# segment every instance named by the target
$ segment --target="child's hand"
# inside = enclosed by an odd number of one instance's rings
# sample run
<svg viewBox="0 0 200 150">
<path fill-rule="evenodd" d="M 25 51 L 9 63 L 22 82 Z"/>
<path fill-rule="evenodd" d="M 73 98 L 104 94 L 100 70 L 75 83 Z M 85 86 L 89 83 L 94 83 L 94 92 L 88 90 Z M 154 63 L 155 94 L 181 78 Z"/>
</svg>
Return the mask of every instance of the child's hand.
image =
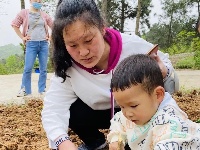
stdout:
<svg viewBox="0 0 200 150">
<path fill-rule="evenodd" d="M 59 150 L 78 150 L 78 148 L 73 144 L 75 143 L 73 143 L 69 140 L 67 140 L 63 142 L 59 145 Z"/>
<path fill-rule="evenodd" d="M 113 142 L 109 144 L 109 150 L 118 150 L 118 142 Z"/>
</svg>

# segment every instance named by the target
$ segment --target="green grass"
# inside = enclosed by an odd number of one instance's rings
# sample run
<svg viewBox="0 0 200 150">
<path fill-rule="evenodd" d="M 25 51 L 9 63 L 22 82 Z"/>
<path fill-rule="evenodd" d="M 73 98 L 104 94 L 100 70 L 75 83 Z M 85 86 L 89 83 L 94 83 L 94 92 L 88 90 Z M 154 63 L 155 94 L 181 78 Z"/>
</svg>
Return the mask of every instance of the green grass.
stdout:
<svg viewBox="0 0 200 150">
<path fill-rule="evenodd" d="M 190 57 L 183 58 L 178 61 L 174 67 L 177 69 L 194 69 L 195 64 L 194 57 L 192 56 L 188 56 Z"/>
</svg>

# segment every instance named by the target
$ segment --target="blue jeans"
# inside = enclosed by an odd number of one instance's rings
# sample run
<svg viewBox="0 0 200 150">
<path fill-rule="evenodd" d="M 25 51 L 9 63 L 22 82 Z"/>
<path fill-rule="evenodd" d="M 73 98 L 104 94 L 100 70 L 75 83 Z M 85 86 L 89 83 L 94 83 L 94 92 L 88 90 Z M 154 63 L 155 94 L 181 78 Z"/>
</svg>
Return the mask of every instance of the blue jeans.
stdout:
<svg viewBox="0 0 200 150">
<path fill-rule="evenodd" d="M 38 86 L 38 91 L 39 93 L 44 92 L 46 86 L 47 70 L 48 55 L 49 51 L 48 46 L 48 42 L 46 41 L 27 41 L 26 43 L 26 47 L 25 62 L 23 75 L 22 79 L 22 83 L 21 88 L 23 88 L 24 86 L 26 94 L 30 94 L 32 93 L 31 86 L 31 76 L 33 67 L 37 56 L 38 56 L 40 73 L 39 77 Z"/>
</svg>

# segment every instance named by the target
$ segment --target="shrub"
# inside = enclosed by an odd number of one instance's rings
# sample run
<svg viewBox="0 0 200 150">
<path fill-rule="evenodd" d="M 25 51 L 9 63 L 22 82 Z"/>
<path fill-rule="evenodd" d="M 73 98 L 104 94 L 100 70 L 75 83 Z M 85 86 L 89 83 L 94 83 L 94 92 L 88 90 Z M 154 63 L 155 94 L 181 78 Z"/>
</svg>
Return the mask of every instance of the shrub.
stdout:
<svg viewBox="0 0 200 150">
<path fill-rule="evenodd" d="M 8 74 L 12 74 L 21 73 L 23 69 L 24 62 L 22 58 L 18 56 L 13 55 L 11 56 L 6 59 L 6 63 L 5 66 Z"/>
<path fill-rule="evenodd" d="M 196 51 L 194 57 L 195 65 L 195 69 L 200 69 L 200 50 L 198 51 Z"/>
<path fill-rule="evenodd" d="M 0 64 L 0 73 L 1 75 L 5 75 L 8 74 L 5 66 L 6 65 Z"/>
<path fill-rule="evenodd" d="M 195 52 L 194 57 L 195 65 L 195 69 L 200 69 L 200 40 L 197 36 L 197 38 L 194 38 L 191 45 L 192 45 L 192 47 Z"/>
<path fill-rule="evenodd" d="M 185 58 L 180 60 L 176 63 L 175 68 L 180 69 L 193 69 L 195 65 L 194 57 L 192 56 Z"/>
</svg>

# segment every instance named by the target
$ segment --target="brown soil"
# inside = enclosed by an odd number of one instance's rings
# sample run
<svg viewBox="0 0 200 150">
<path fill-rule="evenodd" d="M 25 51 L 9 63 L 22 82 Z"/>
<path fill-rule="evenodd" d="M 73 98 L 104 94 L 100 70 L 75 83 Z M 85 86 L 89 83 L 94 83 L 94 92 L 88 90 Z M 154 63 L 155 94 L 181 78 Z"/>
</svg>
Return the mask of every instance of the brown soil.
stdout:
<svg viewBox="0 0 200 150">
<path fill-rule="evenodd" d="M 41 124 L 41 111 L 43 106 L 42 101 L 35 99 L 27 102 L 27 104 L 19 106 L 14 105 L 6 106 L 1 105 L 0 108 L 0 145 L 0 150 L 49 150 L 45 132 L 44 131 Z M 180 92 L 173 95 L 179 106 L 187 113 L 189 117 L 192 121 L 196 121 L 200 119 L 200 91 L 195 90 L 187 94 Z M 70 132 L 72 141 L 78 145 L 82 142 L 77 137 L 71 130 Z M 107 134 L 108 130 L 103 130 L 104 133 Z"/>
</svg>

